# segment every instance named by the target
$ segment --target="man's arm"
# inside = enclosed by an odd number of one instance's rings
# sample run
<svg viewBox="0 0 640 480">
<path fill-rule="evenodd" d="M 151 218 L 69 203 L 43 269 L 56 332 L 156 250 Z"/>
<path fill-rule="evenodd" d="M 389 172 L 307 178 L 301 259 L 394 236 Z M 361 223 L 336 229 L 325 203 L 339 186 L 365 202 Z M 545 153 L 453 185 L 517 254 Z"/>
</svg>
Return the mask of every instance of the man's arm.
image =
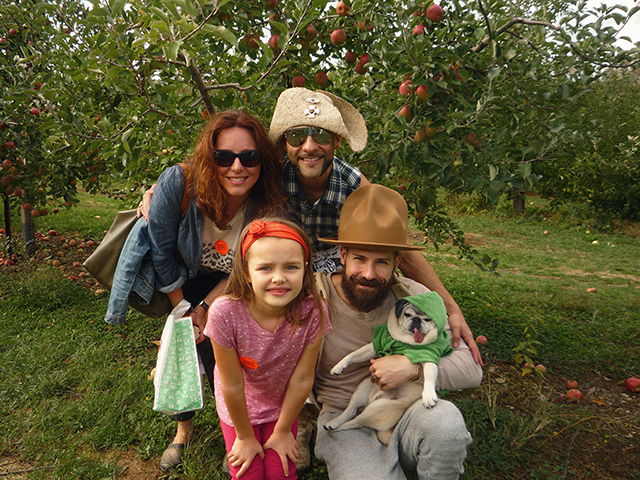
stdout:
<svg viewBox="0 0 640 480">
<path fill-rule="evenodd" d="M 410 251 L 406 252 L 402 252 L 402 258 L 399 267 L 404 276 L 420 283 L 433 291 L 437 292 L 443 298 L 449 318 L 452 334 L 452 346 L 457 349 L 461 338 L 466 342 L 470 349 L 476 363 L 483 365 L 482 359 L 472 333 L 466 322 L 460 308 L 444 286 L 434 270 L 422 254 L 416 251 Z"/>
</svg>

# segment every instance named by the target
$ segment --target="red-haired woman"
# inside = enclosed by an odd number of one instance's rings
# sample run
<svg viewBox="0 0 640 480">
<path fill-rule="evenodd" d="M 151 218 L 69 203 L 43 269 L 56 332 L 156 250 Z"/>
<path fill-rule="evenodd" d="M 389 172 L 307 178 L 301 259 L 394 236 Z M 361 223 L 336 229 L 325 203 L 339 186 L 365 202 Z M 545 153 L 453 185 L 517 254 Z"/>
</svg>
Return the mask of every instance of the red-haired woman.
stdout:
<svg viewBox="0 0 640 480">
<path fill-rule="evenodd" d="M 223 290 L 232 267 L 240 233 L 250 219 L 281 213 L 284 200 L 282 193 L 282 163 L 276 147 L 270 140 L 260 121 L 246 112 L 233 110 L 215 114 L 200 135 L 192 157 L 186 162 L 187 168 L 176 165 L 163 172 L 154 191 L 149 208 L 148 229 L 157 288 L 167 294 L 174 307 L 184 298 L 192 304 L 191 317 L 200 330 L 197 347 L 213 389 L 212 373 L 214 362 L 212 347 L 203 334 L 206 325 L 208 307 Z M 173 442 L 165 451 L 161 460 L 161 469 L 165 471 L 181 462 L 182 451 L 191 433 L 193 412 L 173 416 L 178 422 L 178 430 Z M 186 187 L 191 198 L 188 212 L 183 217 L 181 204 Z"/>
</svg>

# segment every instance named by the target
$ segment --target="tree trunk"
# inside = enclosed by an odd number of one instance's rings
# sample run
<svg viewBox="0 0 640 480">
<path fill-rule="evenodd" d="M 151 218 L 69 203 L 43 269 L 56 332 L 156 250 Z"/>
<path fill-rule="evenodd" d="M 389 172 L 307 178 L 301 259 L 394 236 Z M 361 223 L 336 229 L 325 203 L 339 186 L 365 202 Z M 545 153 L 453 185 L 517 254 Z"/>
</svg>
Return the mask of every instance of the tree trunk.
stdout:
<svg viewBox="0 0 640 480">
<path fill-rule="evenodd" d="M 5 223 L 6 239 L 6 243 L 5 248 L 8 255 L 13 255 L 14 252 L 13 249 L 12 237 L 10 203 L 9 197 L 6 193 L 4 196 L 4 207 Z"/>
<path fill-rule="evenodd" d="M 35 225 L 34 218 L 31 213 L 31 211 L 28 211 L 21 207 L 22 231 L 22 238 L 27 256 L 32 257 L 35 255 L 36 248 L 35 239 Z"/>
<path fill-rule="evenodd" d="M 524 197 L 522 194 L 522 192 L 514 190 L 512 193 L 513 206 L 516 213 L 519 214 L 523 214 L 525 211 L 525 202 Z"/>
</svg>

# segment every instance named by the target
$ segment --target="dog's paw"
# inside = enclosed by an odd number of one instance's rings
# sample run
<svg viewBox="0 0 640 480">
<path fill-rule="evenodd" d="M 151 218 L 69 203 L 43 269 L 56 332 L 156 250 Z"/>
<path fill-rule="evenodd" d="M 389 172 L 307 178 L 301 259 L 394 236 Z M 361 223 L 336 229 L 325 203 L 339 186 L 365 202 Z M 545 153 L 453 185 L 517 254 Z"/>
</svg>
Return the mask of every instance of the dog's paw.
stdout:
<svg viewBox="0 0 640 480">
<path fill-rule="evenodd" d="M 437 393 L 434 391 L 431 392 L 423 392 L 422 398 L 423 404 L 426 408 L 431 408 L 435 406 L 438 400 Z"/>
<path fill-rule="evenodd" d="M 329 423 L 325 423 L 323 426 L 325 430 L 332 431 L 336 429 L 339 425 L 335 425 L 334 422 L 327 422 Z"/>
<path fill-rule="evenodd" d="M 341 362 L 340 362 L 334 366 L 330 371 L 331 375 L 340 375 L 345 369 L 348 365 L 348 364 Z"/>
</svg>

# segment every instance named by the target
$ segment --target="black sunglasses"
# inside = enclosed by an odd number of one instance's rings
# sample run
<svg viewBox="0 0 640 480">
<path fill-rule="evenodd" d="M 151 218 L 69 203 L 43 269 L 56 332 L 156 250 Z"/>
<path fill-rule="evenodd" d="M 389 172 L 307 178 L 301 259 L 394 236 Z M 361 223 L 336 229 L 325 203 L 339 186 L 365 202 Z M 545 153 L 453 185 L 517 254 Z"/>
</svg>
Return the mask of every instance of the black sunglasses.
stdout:
<svg viewBox="0 0 640 480">
<path fill-rule="evenodd" d="M 331 143 L 334 137 L 334 133 L 317 127 L 300 127 L 290 129 L 285 132 L 285 137 L 288 144 L 292 147 L 297 148 L 301 146 L 305 143 L 308 136 L 311 136 L 315 143 L 319 145 L 325 145 Z"/>
<path fill-rule="evenodd" d="M 236 158 L 239 158 L 243 166 L 248 168 L 255 167 L 261 164 L 262 160 L 262 152 L 255 150 L 249 150 L 239 153 L 235 153 L 228 150 L 215 150 L 213 154 L 214 161 L 217 166 L 224 167 L 228 167 L 232 166 Z"/>
</svg>

